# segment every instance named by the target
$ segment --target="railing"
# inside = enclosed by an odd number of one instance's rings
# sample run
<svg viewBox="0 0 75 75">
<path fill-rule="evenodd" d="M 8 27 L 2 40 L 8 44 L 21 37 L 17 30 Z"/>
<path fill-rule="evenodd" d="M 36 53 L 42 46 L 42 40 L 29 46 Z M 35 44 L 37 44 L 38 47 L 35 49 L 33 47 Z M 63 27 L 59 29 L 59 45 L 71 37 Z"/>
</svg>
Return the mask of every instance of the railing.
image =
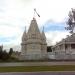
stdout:
<svg viewBox="0 0 75 75">
<path fill-rule="evenodd" d="M 58 59 L 56 60 L 61 59 L 74 59 L 75 61 L 75 54 L 67 53 L 62 52 L 64 53 L 54 53 L 50 52 L 46 54 L 30 54 L 19 56 L 23 59 L 28 60 L 33 60 L 46 59 Z"/>
</svg>

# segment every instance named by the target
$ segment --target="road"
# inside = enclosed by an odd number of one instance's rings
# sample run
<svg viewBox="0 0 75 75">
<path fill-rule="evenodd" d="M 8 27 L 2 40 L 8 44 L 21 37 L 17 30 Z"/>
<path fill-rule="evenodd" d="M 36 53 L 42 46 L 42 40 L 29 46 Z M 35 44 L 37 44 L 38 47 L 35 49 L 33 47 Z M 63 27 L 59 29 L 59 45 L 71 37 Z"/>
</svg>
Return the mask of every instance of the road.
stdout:
<svg viewBox="0 0 75 75">
<path fill-rule="evenodd" d="M 75 75 L 75 74 L 74 70 L 72 73 L 72 71 L 70 72 L 14 72 L 4 73 L 0 73 L 0 75 Z"/>
<path fill-rule="evenodd" d="M 75 65 L 75 61 L 73 62 L 68 61 L 70 62 L 59 61 L 61 62 L 20 62 L 8 63 L 0 63 L 0 67 L 13 66 L 45 66 L 58 65 Z"/>
</svg>

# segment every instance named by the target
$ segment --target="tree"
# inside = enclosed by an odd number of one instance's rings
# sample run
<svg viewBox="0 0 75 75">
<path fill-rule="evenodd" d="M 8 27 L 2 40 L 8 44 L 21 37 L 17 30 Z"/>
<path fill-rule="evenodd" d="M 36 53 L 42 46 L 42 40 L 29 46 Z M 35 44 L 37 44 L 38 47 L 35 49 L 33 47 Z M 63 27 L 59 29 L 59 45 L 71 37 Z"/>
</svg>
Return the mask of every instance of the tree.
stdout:
<svg viewBox="0 0 75 75">
<path fill-rule="evenodd" d="M 9 53 L 10 57 L 11 56 L 13 52 L 13 48 L 10 48 Z"/>
<path fill-rule="evenodd" d="M 69 16 L 67 23 L 67 27 L 65 27 L 66 30 L 70 30 L 71 35 L 73 32 L 74 34 L 75 22 L 75 9 L 72 8 L 71 11 L 70 11 L 68 16 Z"/>
<path fill-rule="evenodd" d="M 1 45 L 0 48 L 0 59 L 2 59 L 3 49 Z"/>
<path fill-rule="evenodd" d="M 6 60 L 9 58 L 9 55 L 6 51 L 5 49 L 3 52 L 2 50 L 2 58 L 1 59 L 5 61 Z"/>
</svg>

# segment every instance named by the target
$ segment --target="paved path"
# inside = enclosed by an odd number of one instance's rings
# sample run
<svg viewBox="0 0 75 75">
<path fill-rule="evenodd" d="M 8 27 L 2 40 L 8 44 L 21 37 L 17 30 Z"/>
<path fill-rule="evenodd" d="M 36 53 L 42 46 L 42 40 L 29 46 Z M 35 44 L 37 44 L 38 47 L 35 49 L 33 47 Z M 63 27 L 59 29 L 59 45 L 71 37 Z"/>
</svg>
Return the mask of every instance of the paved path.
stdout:
<svg viewBox="0 0 75 75">
<path fill-rule="evenodd" d="M 75 72 L 11 72 L 9 73 L 0 73 L 0 75 L 75 75 Z"/>
<path fill-rule="evenodd" d="M 67 62 L 62 61 L 64 62 L 59 61 L 61 62 L 21 62 L 9 63 L 0 63 L 0 67 L 11 66 L 45 66 L 58 65 L 75 65 L 75 62 L 69 62 L 71 61 Z"/>
</svg>

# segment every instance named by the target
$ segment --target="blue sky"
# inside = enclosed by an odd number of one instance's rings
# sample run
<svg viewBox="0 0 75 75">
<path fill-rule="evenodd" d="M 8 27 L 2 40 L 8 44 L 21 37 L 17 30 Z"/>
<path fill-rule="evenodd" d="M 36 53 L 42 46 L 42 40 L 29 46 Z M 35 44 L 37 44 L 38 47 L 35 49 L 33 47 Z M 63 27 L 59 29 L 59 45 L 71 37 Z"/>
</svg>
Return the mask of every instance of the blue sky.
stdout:
<svg viewBox="0 0 75 75">
<path fill-rule="evenodd" d="M 35 7 L 37 11 L 40 15 L 40 19 L 35 13 L 35 18 L 36 18 L 40 31 L 41 29 L 41 32 L 44 25 L 45 34 L 47 39 L 47 43 L 48 45 L 52 45 L 64 38 L 70 33 L 64 29 L 65 25 L 68 15 L 68 14 L 71 9 L 71 8 L 75 8 L 75 0 L 39 0 L 41 1 L 37 0 L 0 0 L 0 45 L 2 45 L 3 44 L 5 49 L 9 49 L 10 47 L 19 46 L 20 46 L 21 42 L 22 35 L 24 31 L 25 26 L 26 26 L 26 30 L 28 30 L 30 23 L 33 18 L 34 14 L 34 9 Z"/>
<path fill-rule="evenodd" d="M 66 27 L 65 23 L 59 23 L 55 22 L 57 23 L 51 22 L 46 22 L 46 24 L 44 24 L 45 30 L 44 29 L 45 32 L 50 31 L 65 31 L 65 25 Z"/>
</svg>

